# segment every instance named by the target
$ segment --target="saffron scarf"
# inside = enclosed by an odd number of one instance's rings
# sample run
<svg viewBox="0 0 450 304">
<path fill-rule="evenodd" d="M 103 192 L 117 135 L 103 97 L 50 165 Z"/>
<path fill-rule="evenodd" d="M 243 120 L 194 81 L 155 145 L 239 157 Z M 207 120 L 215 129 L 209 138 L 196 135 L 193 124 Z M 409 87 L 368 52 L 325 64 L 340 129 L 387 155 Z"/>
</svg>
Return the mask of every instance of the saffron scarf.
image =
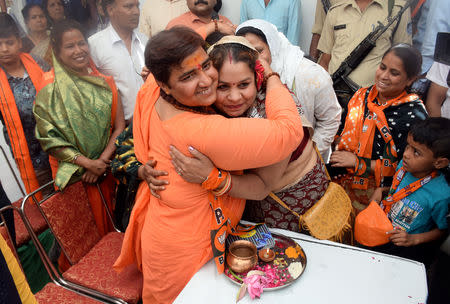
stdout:
<svg viewBox="0 0 450 304">
<path fill-rule="evenodd" d="M 29 193 L 39 188 L 40 186 L 35 173 L 30 155 L 28 146 L 14 96 L 9 84 L 6 74 L 1 68 L 0 70 L 0 83 L 1 87 L 0 98 L 0 108 L 5 124 L 11 144 L 13 155 L 18 168 L 27 193 Z M 40 86 L 44 72 L 29 54 L 21 53 L 20 55 L 20 59 L 32 82 L 37 91 Z"/>
<path fill-rule="evenodd" d="M 70 183 L 80 180 L 85 169 L 73 163 L 73 158 L 77 155 L 82 155 L 91 159 L 98 159 L 108 143 L 115 118 L 118 97 L 118 93 L 112 78 L 103 75 L 96 70 L 94 63 L 90 62 L 91 73 L 87 76 L 78 74 L 65 67 L 54 57 L 53 62 L 54 69 L 44 75 L 43 87 L 37 95 L 33 110 L 36 120 L 36 136 L 40 142 L 44 151 L 52 153 L 58 161 L 55 183 L 58 188 L 63 189 Z M 51 169 L 55 169 L 55 164 L 53 160 Z"/>
<path fill-rule="evenodd" d="M 382 104 L 377 104 L 375 101 L 378 95 L 378 91 L 376 86 L 366 88 L 362 88 L 355 93 L 348 105 L 348 113 L 337 149 L 348 151 L 355 153 L 357 157 L 357 163 L 354 169 L 349 169 L 350 173 L 354 173 L 352 188 L 357 189 L 367 189 L 370 172 L 375 130 L 378 129 L 386 143 L 382 159 L 377 159 L 374 173 L 376 185 L 380 185 L 384 177 L 393 177 L 398 161 L 396 148 L 383 110 L 391 106 L 397 106 L 401 104 L 415 101 L 419 99 L 416 94 L 407 94 L 405 90 L 397 97 Z"/>
</svg>

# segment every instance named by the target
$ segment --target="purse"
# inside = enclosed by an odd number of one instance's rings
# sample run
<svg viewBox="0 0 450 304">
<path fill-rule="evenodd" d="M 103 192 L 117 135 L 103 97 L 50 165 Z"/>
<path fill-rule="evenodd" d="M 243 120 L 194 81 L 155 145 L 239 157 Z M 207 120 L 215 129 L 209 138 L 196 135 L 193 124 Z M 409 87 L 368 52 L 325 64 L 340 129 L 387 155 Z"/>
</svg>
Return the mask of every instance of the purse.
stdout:
<svg viewBox="0 0 450 304">
<path fill-rule="evenodd" d="M 299 219 L 299 226 L 300 230 L 306 230 L 315 238 L 323 240 L 328 240 L 343 243 L 353 244 L 352 224 L 354 219 L 354 211 L 349 197 L 343 187 L 336 183 L 332 182 L 326 168 L 325 172 L 330 182 L 326 191 L 322 198 L 318 201 L 302 215 L 292 210 L 279 198 L 272 192 L 268 195 L 279 204 L 288 210 Z M 315 150 L 323 165 L 324 163 L 320 153 L 314 143 Z"/>
</svg>

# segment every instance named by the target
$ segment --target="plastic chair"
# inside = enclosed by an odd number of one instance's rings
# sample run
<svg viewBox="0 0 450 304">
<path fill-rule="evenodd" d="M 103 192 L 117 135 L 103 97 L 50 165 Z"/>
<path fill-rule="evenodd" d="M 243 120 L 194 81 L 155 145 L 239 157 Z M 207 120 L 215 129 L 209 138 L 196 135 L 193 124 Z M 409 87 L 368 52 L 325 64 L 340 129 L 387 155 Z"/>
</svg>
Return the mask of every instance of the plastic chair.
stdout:
<svg viewBox="0 0 450 304">
<path fill-rule="evenodd" d="M 36 205 L 52 231 L 61 248 L 62 252 L 72 266 L 61 275 L 54 267 L 27 220 L 27 215 L 25 211 L 25 224 L 48 267 L 49 275 L 63 285 L 71 289 L 89 292 L 94 292 L 95 296 L 111 303 L 137 303 L 141 297 L 142 291 L 142 274 L 134 267 L 130 267 L 118 274 L 111 267 L 119 256 L 124 235 L 119 232 L 111 232 L 101 238 L 96 226 L 85 189 L 81 181 L 67 187 L 62 191 L 58 191 L 40 201 L 36 200 L 36 195 L 46 187 L 53 186 L 53 181 L 28 195 L 23 199 L 22 210 L 26 210 L 26 206 L 33 201 Z M 99 186 L 100 195 L 103 197 Z M 107 207 L 103 199 L 103 204 Z M 113 217 L 109 216 L 110 221 Z"/>
<path fill-rule="evenodd" d="M 34 300 L 24 275 L 23 269 L 18 257 L 16 249 L 11 240 L 11 235 L 4 221 L 3 212 L 10 209 L 22 219 L 24 218 L 20 209 L 13 205 L 7 206 L 0 209 L 0 218 L 2 219 L 2 223 L 0 223 L 0 233 L 10 250 L 14 257 L 14 258 L 8 257 L 9 253 L 7 251 L 4 258 L 12 264 L 8 266 L 14 270 L 11 274 L 13 276 L 20 276 L 14 279 L 15 283 L 23 285 L 17 286 L 21 292 L 25 292 L 26 294 L 27 303 L 37 303 Z M 90 304 L 103 303 L 88 296 L 61 286 L 57 281 L 48 283 L 38 292 L 34 296 L 38 303 L 43 304 L 52 304 L 56 303 L 63 304 L 72 304 L 76 303 L 85 304 Z M 16 270 L 17 266 L 20 267 L 20 272 Z"/>
</svg>

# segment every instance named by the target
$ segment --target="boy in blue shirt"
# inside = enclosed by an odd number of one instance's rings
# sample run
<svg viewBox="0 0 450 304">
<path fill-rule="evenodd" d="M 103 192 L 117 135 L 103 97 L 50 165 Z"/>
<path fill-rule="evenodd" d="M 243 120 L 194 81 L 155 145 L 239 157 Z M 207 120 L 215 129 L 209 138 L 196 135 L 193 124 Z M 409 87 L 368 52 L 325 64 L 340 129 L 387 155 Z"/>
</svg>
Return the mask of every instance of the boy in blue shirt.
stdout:
<svg viewBox="0 0 450 304">
<path fill-rule="evenodd" d="M 399 163 L 390 194 L 406 192 L 406 196 L 396 201 L 391 207 L 388 216 L 392 223 L 394 229 L 388 233 L 390 242 L 388 244 L 371 248 L 371 249 L 420 261 L 426 264 L 430 262 L 437 248 L 438 242 L 445 236 L 447 227 L 446 217 L 450 201 L 449 171 L 450 149 L 450 120 L 445 118 L 429 118 L 416 124 L 412 127 L 407 139 L 408 144 L 403 155 L 403 160 Z M 378 188 L 371 199 L 380 202 L 382 197 L 382 191 L 387 189 Z"/>
</svg>

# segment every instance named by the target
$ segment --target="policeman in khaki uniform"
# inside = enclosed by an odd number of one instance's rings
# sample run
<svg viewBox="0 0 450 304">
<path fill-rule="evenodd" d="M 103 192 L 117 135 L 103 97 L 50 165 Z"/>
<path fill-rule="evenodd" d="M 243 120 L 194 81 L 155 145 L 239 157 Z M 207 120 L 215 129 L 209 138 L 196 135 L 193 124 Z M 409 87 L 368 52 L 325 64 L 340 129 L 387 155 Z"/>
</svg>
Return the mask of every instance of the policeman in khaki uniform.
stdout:
<svg viewBox="0 0 450 304">
<path fill-rule="evenodd" d="M 317 0 L 315 15 L 315 20 L 312 29 L 312 36 L 310 48 L 310 56 L 316 60 L 318 56 L 317 46 L 320 38 L 327 13 L 324 8 L 323 2 L 324 0 Z M 340 2 L 341 2 L 346 0 L 325 0 L 329 2 L 330 7 L 328 9 Z"/>
<path fill-rule="evenodd" d="M 378 25 L 378 21 L 386 24 L 389 11 L 389 1 L 392 5 L 391 16 L 395 16 L 400 9 L 405 5 L 406 1 L 402 0 L 345 0 L 331 7 L 326 17 L 318 47 L 322 54 L 319 62 L 331 75 L 335 72 L 342 62 L 361 41 Z M 374 84 L 375 71 L 380 63 L 383 55 L 391 46 L 400 43 L 407 43 L 411 44 L 412 40 L 411 33 L 411 24 L 410 11 L 408 8 L 403 14 L 400 21 L 394 22 L 390 27 L 376 42 L 376 46 L 366 57 L 355 70 L 350 73 L 349 78 L 361 87 L 366 87 Z"/>
</svg>

